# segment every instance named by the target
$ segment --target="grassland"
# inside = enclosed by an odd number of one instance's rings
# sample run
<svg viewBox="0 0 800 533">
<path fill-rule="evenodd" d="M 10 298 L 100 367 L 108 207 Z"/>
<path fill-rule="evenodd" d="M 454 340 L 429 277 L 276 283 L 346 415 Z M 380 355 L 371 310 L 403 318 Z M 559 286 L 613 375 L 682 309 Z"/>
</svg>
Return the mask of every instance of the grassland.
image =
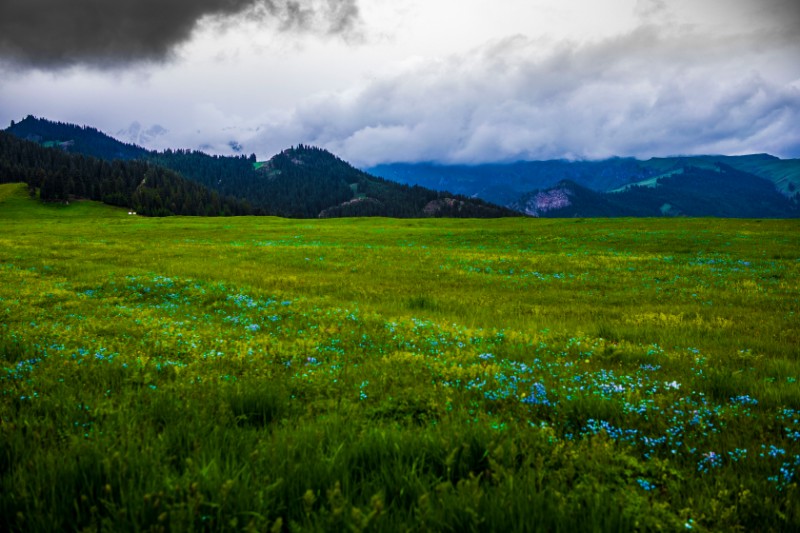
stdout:
<svg viewBox="0 0 800 533">
<path fill-rule="evenodd" d="M 249 530 L 254 531 L 574 531 L 579 530 L 784 531 L 800 529 L 800 360 L 800 222 L 698 219 L 606 220 L 287 220 L 272 218 L 144 218 L 92 202 L 48 207 L 27 199 L 24 186 L 1 185 L 0 202 L 0 529 L 16 531 L 94 530 L 115 531 Z"/>
</svg>

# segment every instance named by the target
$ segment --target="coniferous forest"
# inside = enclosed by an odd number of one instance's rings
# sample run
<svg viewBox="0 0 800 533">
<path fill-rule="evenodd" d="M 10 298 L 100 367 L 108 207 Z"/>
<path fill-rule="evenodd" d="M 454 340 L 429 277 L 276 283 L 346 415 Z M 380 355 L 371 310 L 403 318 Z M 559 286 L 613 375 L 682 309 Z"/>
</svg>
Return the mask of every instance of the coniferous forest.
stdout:
<svg viewBox="0 0 800 533">
<path fill-rule="evenodd" d="M 247 203 L 231 198 L 225 198 L 201 185 L 184 178 L 175 172 L 147 161 L 135 160 L 119 160 L 107 161 L 79 154 L 71 154 L 59 149 L 45 148 L 33 142 L 22 140 L 6 132 L 0 132 L 0 182 L 25 182 L 32 196 L 37 194 L 41 200 L 47 202 L 67 202 L 73 199 L 87 199 L 101 201 L 107 204 L 130 208 L 141 214 L 150 216 L 191 215 L 213 216 L 251 214 L 251 209 Z"/>
</svg>

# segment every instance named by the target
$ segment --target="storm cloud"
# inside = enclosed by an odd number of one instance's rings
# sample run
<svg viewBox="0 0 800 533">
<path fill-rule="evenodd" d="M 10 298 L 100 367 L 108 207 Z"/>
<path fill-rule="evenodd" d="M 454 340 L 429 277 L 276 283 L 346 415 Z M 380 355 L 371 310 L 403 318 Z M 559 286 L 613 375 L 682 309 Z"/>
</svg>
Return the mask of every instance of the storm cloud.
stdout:
<svg viewBox="0 0 800 533">
<path fill-rule="evenodd" d="M 133 121 L 168 131 L 149 142 L 152 148 L 186 147 L 230 154 L 232 142 L 264 159 L 297 142 L 321 146 L 360 166 L 395 161 L 473 163 L 550 158 L 587 159 L 708 153 L 733 154 L 767 152 L 783 157 L 800 157 L 800 2 L 793 0 L 608 0 L 601 3 L 581 0 L 509 0 L 492 4 L 482 0 L 197 0 L 72 0 L 0 0 L 0 65 L 19 65 L 0 73 L 0 121 L 17 120 L 29 114 L 99 127 L 110 132 L 127 131 Z"/>
<path fill-rule="evenodd" d="M 189 40 L 196 28 L 203 22 L 213 23 L 241 17 L 272 22 L 277 31 L 311 31 L 329 34 L 341 34 L 353 30 L 359 19 L 357 0 L 55 0 L 4 0 L 0 5 L 0 60 L 18 68 L 58 69 L 78 65 L 106 68 L 123 67 L 131 63 L 163 61 L 170 58 L 177 46 Z"/>
</svg>

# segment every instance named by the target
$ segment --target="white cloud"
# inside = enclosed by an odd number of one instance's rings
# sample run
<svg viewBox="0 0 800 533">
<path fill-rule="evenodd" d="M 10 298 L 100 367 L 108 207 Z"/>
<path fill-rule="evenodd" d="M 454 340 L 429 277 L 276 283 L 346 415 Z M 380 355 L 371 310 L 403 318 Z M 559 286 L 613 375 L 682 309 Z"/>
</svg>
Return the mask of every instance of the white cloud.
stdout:
<svg viewBox="0 0 800 533">
<path fill-rule="evenodd" d="M 645 157 L 677 154 L 770 152 L 780 156 L 800 157 L 800 141 L 796 126 L 800 121 L 800 93 L 795 82 L 800 74 L 800 46 L 787 40 L 772 18 L 744 29 L 729 29 L 708 35 L 709 25 L 686 23 L 677 27 L 651 23 L 652 18 L 676 19 L 663 14 L 664 4 L 649 2 L 659 8 L 643 10 L 649 21 L 624 34 L 589 42 L 561 41 L 551 42 L 520 36 L 499 40 L 449 58 L 419 62 L 401 72 L 378 78 L 360 89 L 301 104 L 290 117 L 298 141 L 321 145 L 362 166 L 391 161 L 435 161 L 464 163 L 524 159 L 575 158 L 602 158 L 616 155 Z M 248 145 L 258 147 L 262 137 L 256 136 Z"/>
</svg>

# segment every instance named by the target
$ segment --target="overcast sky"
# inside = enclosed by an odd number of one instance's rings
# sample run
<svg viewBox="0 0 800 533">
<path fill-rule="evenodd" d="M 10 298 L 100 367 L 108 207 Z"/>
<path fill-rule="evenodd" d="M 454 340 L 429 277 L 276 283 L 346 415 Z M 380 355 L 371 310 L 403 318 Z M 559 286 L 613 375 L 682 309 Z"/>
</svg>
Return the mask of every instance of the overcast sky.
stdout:
<svg viewBox="0 0 800 533">
<path fill-rule="evenodd" d="M 231 142 L 262 159 L 296 143 L 319 145 L 360 166 L 396 161 L 415 162 L 472 163 L 554 158 L 595 159 L 616 156 L 648 157 L 681 154 L 737 154 L 763 152 L 800 158 L 800 0 L 278 0 L 0 0 L 0 127 L 30 115 L 94 126 L 108 133 L 145 131 L 135 140 L 152 148 L 201 148 L 213 153 L 232 153 Z"/>
</svg>

